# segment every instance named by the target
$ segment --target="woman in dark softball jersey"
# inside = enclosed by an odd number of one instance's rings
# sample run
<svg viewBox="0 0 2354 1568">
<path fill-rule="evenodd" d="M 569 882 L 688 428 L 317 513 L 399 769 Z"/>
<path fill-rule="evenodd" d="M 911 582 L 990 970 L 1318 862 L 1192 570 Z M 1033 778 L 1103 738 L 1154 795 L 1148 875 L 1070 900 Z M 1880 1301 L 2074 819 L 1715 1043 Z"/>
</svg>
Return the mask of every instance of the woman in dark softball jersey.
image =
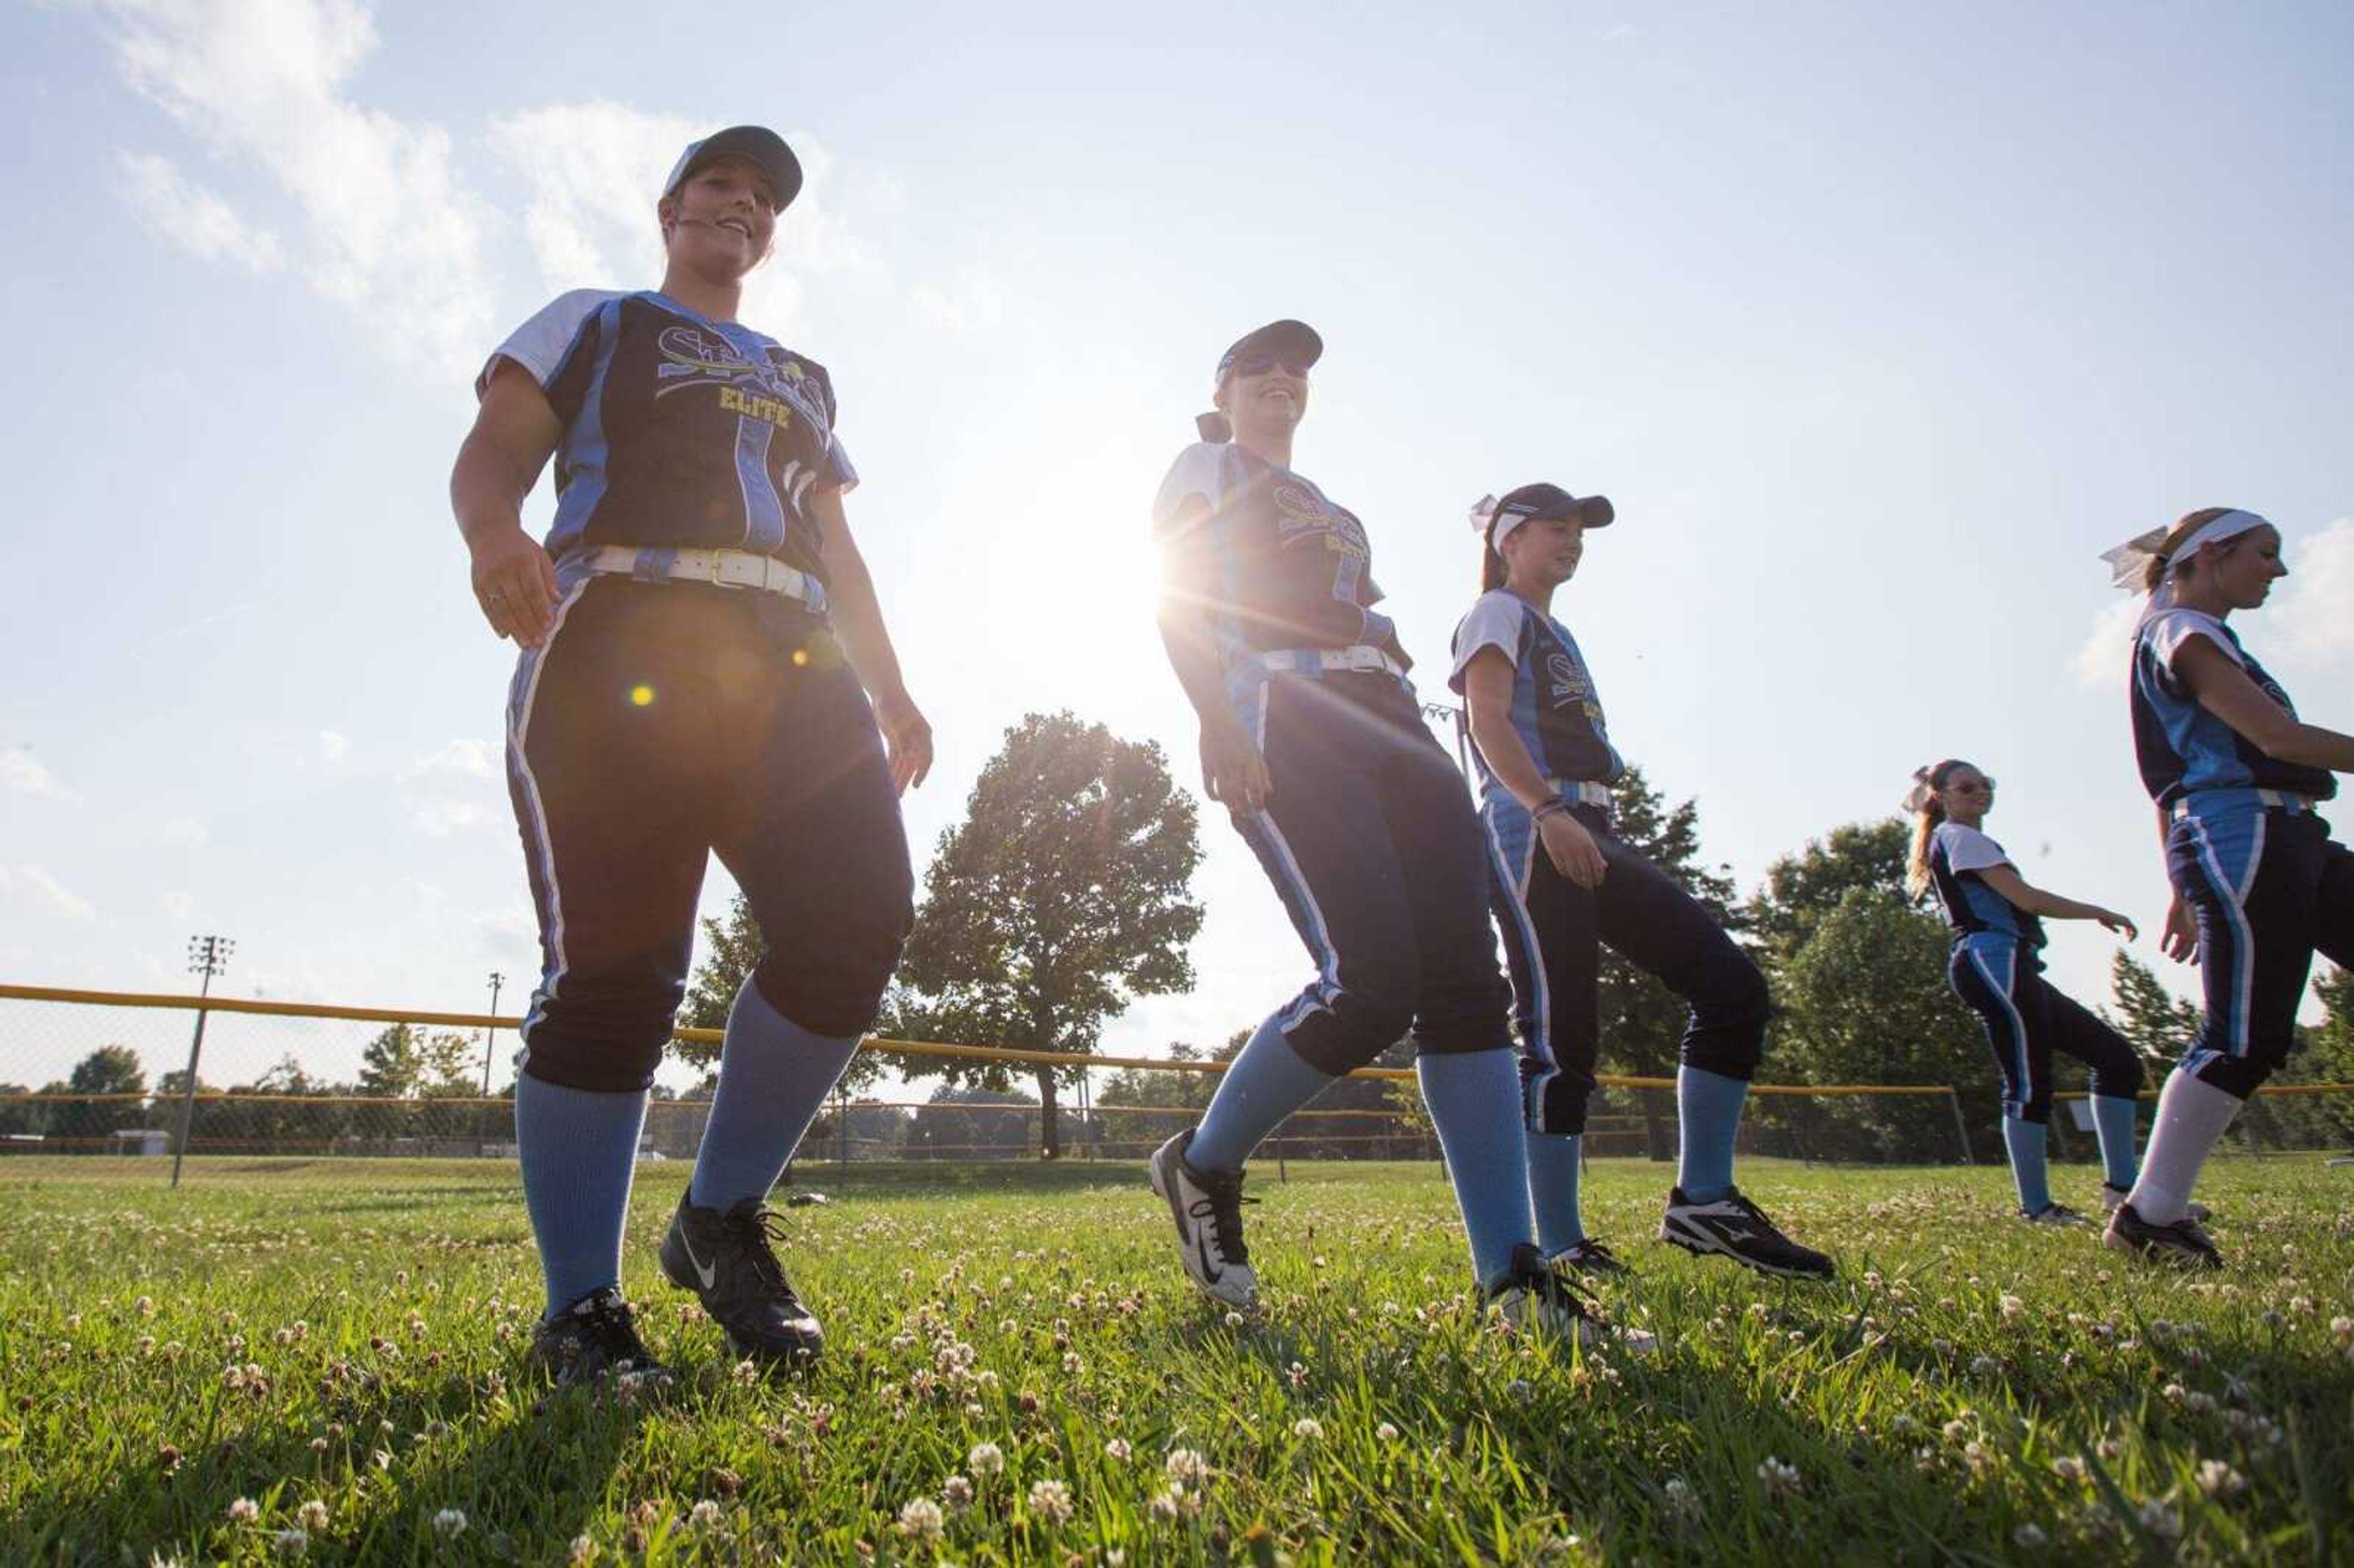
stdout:
<svg viewBox="0 0 2354 1568">
<path fill-rule="evenodd" d="M 1203 1291 L 1235 1307 L 1255 1302 L 1257 1280 L 1243 1237 L 1242 1163 L 1265 1136 L 1340 1075 L 1365 1064 L 1412 1028 L 1419 1076 L 1465 1221 L 1477 1283 L 1513 1319 L 1583 1336 L 1596 1331 L 1584 1303 L 1545 1270 L 1534 1244 L 1507 1017 L 1509 997 L 1488 925 L 1478 825 L 1454 767 L 1422 719 L 1395 628 L 1380 611 L 1363 524 L 1290 465 L 1322 341 L 1302 323 L 1283 320 L 1244 336 L 1216 364 L 1214 412 L 1169 470 L 1153 513 L 1163 564 L 1161 622 L 1168 655 L 1200 720 L 1204 780 L 1257 856 L 1318 967 L 1307 987 L 1262 1022 L 1225 1075 L 1199 1126 L 1172 1138 L 1151 1159 L 1152 1187 L 1170 1206 L 1182 1265 Z"/>
<path fill-rule="evenodd" d="M 2162 943 L 2171 958 L 2200 962 L 2205 1005 L 2201 1033 L 2165 1082 L 2138 1181 L 2111 1218 L 2105 1240 L 2118 1250 L 2189 1267 L 2221 1267 L 2221 1255 L 2191 1212 L 2191 1195 L 2203 1163 L 2251 1094 L 2284 1064 L 2296 1044 L 2296 1017 L 2316 951 L 2342 967 L 2354 966 L 2354 853 L 2334 840 L 2317 810 L 2338 791 L 2335 774 L 2354 769 L 2354 736 L 2301 721 L 2284 689 L 2243 645 L 2229 618 L 2262 608 L 2274 581 L 2287 574 L 2279 531 L 2263 516 L 2238 508 L 2204 508 L 2105 553 L 2118 584 L 2147 594 L 2131 653 L 2131 724 L 2140 774 L 2155 803 L 2173 895 Z"/>
<path fill-rule="evenodd" d="M 1691 1006 L 1676 1080 L 1681 1144 L 1678 1177 L 1666 1200 L 1659 1238 L 1698 1255 L 1723 1255 L 1770 1275 L 1830 1277 L 1832 1260 L 1789 1239 L 1734 1182 L 1734 1144 L 1750 1080 L 1760 1056 L 1770 1002 L 1763 975 L 1701 904 L 1611 832 L 1611 786 L 1624 771 L 1581 649 L 1552 610 L 1554 595 L 1578 569 L 1587 534 L 1616 520 L 1611 502 L 1535 482 L 1474 506 L 1470 522 L 1482 539 L 1482 593 L 1454 633 L 1452 688 L 1464 696 L 1479 765 L 1482 824 L 1522 1035 L 1521 1076 L 1531 1183 L 1543 1247 L 1552 1263 L 1594 1275 L 1624 1272 L 1626 1264 L 1584 1228 L 1579 1189 L 1583 1139 L 1599 1047 L 1599 949 L 1603 944 L 1664 983 Z"/>
<path fill-rule="evenodd" d="M 2129 1044 L 2107 1022 L 2053 987 L 2042 977 L 2043 917 L 2093 920 L 2131 940 L 2137 933 L 2132 921 L 2113 911 L 2052 894 L 2029 884 L 1981 825 L 1994 800 L 1995 781 L 1967 761 L 1950 759 L 1917 770 L 1903 806 L 1915 819 L 1907 886 L 1915 897 L 1934 889 L 1954 935 L 1948 981 L 1983 1025 L 2004 1086 L 2002 1133 L 2023 1219 L 2047 1226 L 2084 1226 L 2092 1223 L 2076 1210 L 2053 1199 L 2049 1185 L 2046 1139 L 2053 1096 L 2052 1061 L 2055 1052 L 2073 1057 L 2091 1068 L 2091 1102 L 2104 1169 L 2103 1204 L 2112 1211 L 2124 1201 L 2137 1177 L 2134 1125 L 2144 1072 Z"/>
<path fill-rule="evenodd" d="M 663 1273 L 699 1299 L 740 1356 L 780 1365 L 814 1356 L 822 1339 L 772 1251 L 775 1223 L 762 1201 L 872 1021 L 911 920 L 912 875 L 896 797 L 930 766 L 929 727 L 909 699 L 842 502 L 857 475 L 835 433 L 836 400 L 825 368 L 737 321 L 744 277 L 765 260 L 802 176 L 794 154 L 772 131 L 741 125 L 689 145 L 656 204 L 668 262 L 660 290 L 565 293 L 499 345 L 478 379 L 479 416 L 458 457 L 451 492 L 482 614 L 522 648 L 506 714 L 510 784 L 539 923 L 545 966 L 526 1019 L 515 1114 L 523 1181 L 547 1291 L 535 1352 L 560 1383 L 652 1368 L 619 1289 L 621 1237 L 646 1098 L 684 991 L 699 890 L 714 851 L 740 885 L 769 948 L 731 1008 L 711 1113 L 694 1172 L 659 1252 Z M 520 506 L 553 455 L 557 512 L 544 548 L 522 530 Z"/>
</svg>

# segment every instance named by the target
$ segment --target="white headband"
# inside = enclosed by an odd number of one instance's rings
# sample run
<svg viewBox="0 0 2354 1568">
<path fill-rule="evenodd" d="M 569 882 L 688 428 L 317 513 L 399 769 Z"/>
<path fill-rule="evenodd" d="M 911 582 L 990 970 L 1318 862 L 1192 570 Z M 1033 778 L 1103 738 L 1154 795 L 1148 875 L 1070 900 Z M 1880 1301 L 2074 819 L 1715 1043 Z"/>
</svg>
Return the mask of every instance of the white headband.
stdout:
<svg viewBox="0 0 2354 1568">
<path fill-rule="evenodd" d="M 1470 510 L 1469 515 L 1470 525 L 1491 547 L 1500 550 L 1504 539 L 1522 523 L 1529 520 L 1529 514 L 1516 511 L 1505 514 L 1500 521 L 1498 515 L 1500 504 L 1498 497 L 1491 493 L 1483 496 Z"/>
<path fill-rule="evenodd" d="M 2171 554 L 2164 556 L 2168 571 L 2152 597 L 2153 607 L 2161 607 L 2163 600 L 2170 600 L 2173 575 L 2197 552 L 2270 524 L 2266 518 L 2248 511 L 2227 510 L 2193 530 Z M 2124 591 L 2140 591 L 2149 562 L 2159 558 L 2170 529 L 2158 527 L 2105 552 L 2100 557 L 2113 567 L 2113 586 Z"/>
</svg>

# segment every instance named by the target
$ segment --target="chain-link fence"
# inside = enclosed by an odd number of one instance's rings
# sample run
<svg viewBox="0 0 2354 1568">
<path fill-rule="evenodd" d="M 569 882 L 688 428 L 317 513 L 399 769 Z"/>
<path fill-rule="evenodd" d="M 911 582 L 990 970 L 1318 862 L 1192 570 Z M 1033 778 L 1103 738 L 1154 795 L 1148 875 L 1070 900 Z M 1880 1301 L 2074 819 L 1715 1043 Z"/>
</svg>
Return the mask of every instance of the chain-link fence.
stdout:
<svg viewBox="0 0 2354 1568">
<path fill-rule="evenodd" d="M 0 1153 L 202 1159 L 221 1156 L 513 1159 L 512 1091 L 516 1021 L 471 1014 L 152 996 L 0 986 Z M 1991 1086 L 1758 1085 L 1742 1127 L 1743 1153 L 1821 1161 L 1928 1164 L 2001 1160 Z M 1021 1095 L 948 1088 L 928 1098 L 837 1098 L 804 1141 L 800 1162 L 985 1160 L 1034 1159 L 1046 1143 L 1045 1107 Z M 1097 1056 L 1056 1116 L 1055 1144 L 1067 1159 L 1137 1160 L 1198 1118 L 1223 1064 Z M 1409 1070 L 1373 1068 L 1285 1124 L 1262 1156 L 1270 1160 L 1435 1160 L 1438 1153 Z M 2354 1144 L 2354 1085 L 2295 1084 L 2266 1091 L 2234 1125 L 2233 1146 L 2247 1150 L 2344 1150 Z M 1673 1080 L 1606 1076 L 1593 1104 L 1585 1148 L 1592 1158 L 1674 1159 L 1677 1124 Z M 650 1104 L 640 1151 L 645 1160 L 693 1160 L 709 1111 L 708 1095 L 689 1067 L 672 1065 Z M 944 1055 L 1020 1066 L 1071 1059 L 980 1047 L 877 1041 L 867 1047 L 900 1063 Z M 2062 1097 L 2052 1117 L 2054 1156 L 2090 1160 L 2095 1146 L 2081 1100 Z M 192 1089 L 187 1065 L 201 1030 L 201 1046 Z"/>
</svg>

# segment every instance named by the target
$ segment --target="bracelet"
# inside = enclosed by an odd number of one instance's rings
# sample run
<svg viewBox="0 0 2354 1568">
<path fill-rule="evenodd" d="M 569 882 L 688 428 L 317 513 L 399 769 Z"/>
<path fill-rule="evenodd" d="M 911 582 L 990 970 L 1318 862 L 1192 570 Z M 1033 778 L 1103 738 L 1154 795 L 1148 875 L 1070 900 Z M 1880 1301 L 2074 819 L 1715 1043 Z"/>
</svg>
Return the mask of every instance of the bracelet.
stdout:
<svg viewBox="0 0 2354 1568">
<path fill-rule="evenodd" d="M 1571 802 L 1557 792 L 1531 810 L 1532 821 L 1541 821 L 1549 816 L 1571 810 Z"/>
</svg>

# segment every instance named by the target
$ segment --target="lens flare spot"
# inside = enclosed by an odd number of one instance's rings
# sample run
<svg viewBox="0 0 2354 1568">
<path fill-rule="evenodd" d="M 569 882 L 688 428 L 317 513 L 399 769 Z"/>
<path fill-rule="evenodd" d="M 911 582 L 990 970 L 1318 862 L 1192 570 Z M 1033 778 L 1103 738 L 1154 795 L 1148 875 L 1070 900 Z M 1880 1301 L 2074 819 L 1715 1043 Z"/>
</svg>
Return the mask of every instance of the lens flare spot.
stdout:
<svg viewBox="0 0 2354 1568">
<path fill-rule="evenodd" d="M 629 691 L 629 700 L 631 705 L 642 708 L 652 705 L 656 700 L 655 689 L 650 684 L 639 683 Z"/>
<path fill-rule="evenodd" d="M 797 667 L 806 667 L 810 662 L 810 654 L 806 649 L 795 649 L 791 655 L 791 662 Z"/>
</svg>

